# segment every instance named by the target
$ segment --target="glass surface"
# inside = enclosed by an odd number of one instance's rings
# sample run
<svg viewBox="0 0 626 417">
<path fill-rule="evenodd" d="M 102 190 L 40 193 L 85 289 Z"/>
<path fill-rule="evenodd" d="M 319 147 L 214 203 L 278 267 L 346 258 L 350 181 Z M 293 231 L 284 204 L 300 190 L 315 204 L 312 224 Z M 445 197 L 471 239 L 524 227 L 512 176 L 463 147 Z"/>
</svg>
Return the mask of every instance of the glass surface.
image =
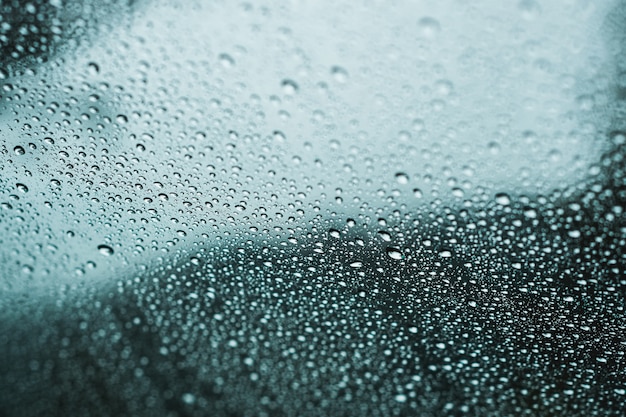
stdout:
<svg viewBox="0 0 626 417">
<path fill-rule="evenodd" d="M 229 1 L 38 0 L 0 2 L 0 415 L 7 416 L 583 416 L 623 416 L 626 411 L 626 216 L 626 67 L 625 4 L 620 0 L 503 1 Z"/>
</svg>

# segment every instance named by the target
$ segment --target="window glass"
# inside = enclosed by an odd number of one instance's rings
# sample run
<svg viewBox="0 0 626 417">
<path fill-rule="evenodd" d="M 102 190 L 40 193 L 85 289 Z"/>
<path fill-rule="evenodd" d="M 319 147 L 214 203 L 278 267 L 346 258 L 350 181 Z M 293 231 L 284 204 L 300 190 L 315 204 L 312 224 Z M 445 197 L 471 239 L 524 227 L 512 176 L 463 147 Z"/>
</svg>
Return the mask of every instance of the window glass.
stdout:
<svg viewBox="0 0 626 417">
<path fill-rule="evenodd" d="M 626 371 L 624 166 L 626 74 L 623 1 L 362 1 L 342 2 L 298 0 L 259 2 L 38 0 L 0 3 L 0 330 L 0 414 L 11 416 L 64 415 L 203 416 L 412 415 L 621 415 L 626 407 Z"/>
</svg>

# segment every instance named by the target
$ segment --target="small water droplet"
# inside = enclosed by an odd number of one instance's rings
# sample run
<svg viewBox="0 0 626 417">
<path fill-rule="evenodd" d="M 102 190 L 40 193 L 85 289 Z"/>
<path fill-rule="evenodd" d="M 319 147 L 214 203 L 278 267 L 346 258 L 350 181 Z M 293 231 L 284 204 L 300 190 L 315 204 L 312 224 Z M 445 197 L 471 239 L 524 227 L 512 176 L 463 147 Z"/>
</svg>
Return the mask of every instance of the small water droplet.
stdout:
<svg viewBox="0 0 626 417">
<path fill-rule="evenodd" d="M 568 232 L 568 236 L 572 238 L 580 238 L 581 236 L 581 232 L 578 230 L 569 230 Z"/>
<path fill-rule="evenodd" d="M 25 149 L 21 146 L 16 146 L 14 149 L 14 153 L 17 155 L 24 155 L 25 153 Z"/>
<path fill-rule="evenodd" d="M 460 188 L 456 187 L 452 189 L 452 195 L 458 198 L 460 198 L 464 197 L 464 191 Z"/>
<path fill-rule="evenodd" d="M 97 248 L 100 253 L 101 254 L 105 256 L 110 256 L 114 254 L 114 251 L 110 246 L 106 245 L 99 245 Z"/>
<path fill-rule="evenodd" d="M 399 394 L 394 397 L 395 401 L 401 403 L 405 403 L 407 400 L 407 396 L 403 394 Z"/>
<path fill-rule="evenodd" d="M 364 263 L 356 261 L 358 262 L 354 262 L 350 263 L 350 266 L 353 268 L 360 268 L 364 265 L 362 264 Z"/>
<path fill-rule="evenodd" d="M 17 185 L 16 183 L 16 187 L 20 192 L 24 193 L 27 193 L 29 190 L 27 186 L 23 184 L 19 183 Z"/>
<path fill-rule="evenodd" d="M 280 131 L 277 130 L 273 132 L 273 136 L 274 140 L 275 140 L 282 143 L 283 142 L 286 140 L 286 137 L 284 133 Z"/>
<path fill-rule="evenodd" d="M 97 75 L 100 71 L 100 70 L 99 66 L 95 63 L 94 62 L 90 62 L 89 64 L 88 62 L 88 68 L 89 74 L 93 76 Z"/>
<path fill-rule="evenodd" d="M 396 181 L 400 184 L 407 184 L 409 181 L 409 177 L 407 174 L 400 172 L 395 174 Z"/>
<path fill-rule="evenodd" d="M 288 95 L 293 95 L 297 93 L 299 88 L 297 84 L 293 81 L 294 80 L 286 79 L 282 81 L 281 86 L 284 93 Z"/>
<path fill-rule="evenodd" d="M 235 60 L 229 55 L 225 53 L 223 53 L 219 55 L 219 61 L 221 65 L 225 68 L 230 68 L 234 66 L 235 64 Z"/>
<path fill-rule="evenodd" d="M 182 398 L 183 402 L 190 405 L 195 403 L 196 399 L 194 395 L 190 393 L 184 393 L 182 396 Z"/>
<path fill-rule="evenodd" d="M 116 121 L 121 124 L 125 124 L 128 123 L 128 117 L 125 115 L 121 114 L 116 116 Z"/>
<path fill-rule="evenodd" d="M 432 38 L 436 36 L 440 32 L 441 28 L 439 21 L 431 17 L 422 17 L 418 22 L 418 27 L 421 35 L 426 38 Z"/>
<path fill-rule="evenodd" d="M 339 83 L 343 83 L 347 82 L 348 78 L 348 72 L 343 68 L 339 66 L 333 66 L 331 69 L 331 73 L 335 81 Z"/>
</svg>

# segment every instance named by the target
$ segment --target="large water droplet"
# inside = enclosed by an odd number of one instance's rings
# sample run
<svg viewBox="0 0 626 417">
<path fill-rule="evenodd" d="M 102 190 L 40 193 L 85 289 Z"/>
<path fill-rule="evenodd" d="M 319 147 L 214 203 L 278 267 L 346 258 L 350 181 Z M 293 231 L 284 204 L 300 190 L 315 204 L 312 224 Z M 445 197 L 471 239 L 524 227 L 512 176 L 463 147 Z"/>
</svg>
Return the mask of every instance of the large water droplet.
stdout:
<svg viewBox="0 0 626 417">
<path fill-rule="evenodd" d="M 511 204 L 511 200 L 508 194 L 504 193 L 499 193 L 495 195 L 495 199 L 496 203 L 503 206 L 507 206 Z"/>
<path fill-rule="evenodd" d="M 389 257 L 395 260 L 400 260 L 404 258 L 403 254 L 402 253 L 398 248 L 390 247 L 386 249 L 386 252 Z"/>
</svg>

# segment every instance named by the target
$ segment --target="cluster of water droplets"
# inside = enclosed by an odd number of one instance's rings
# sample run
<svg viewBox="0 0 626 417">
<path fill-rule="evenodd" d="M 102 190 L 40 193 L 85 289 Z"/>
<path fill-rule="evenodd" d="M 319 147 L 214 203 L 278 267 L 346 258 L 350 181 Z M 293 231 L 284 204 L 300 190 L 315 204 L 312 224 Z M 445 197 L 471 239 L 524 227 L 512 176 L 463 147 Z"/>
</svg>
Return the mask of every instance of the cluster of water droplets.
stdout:
<svg viewBox="0 0 626 417">
<path fill-rule="evenodd" d="M 321 415 L 619 415 L 626 405 L 625 239 L 623 92 L 622 78 L 603 75 L 597 60 L 616 67 L 611 41 L 589 33 L 612 9 L 569 2 L 564 7 L 524 0 L 514 8 L 489 2 L 488 7 L 417 2 L 413 5 L 245 4 L 181 6 L 164 2 L 128 6 L 133 20 L 117 22 L 88 6 L 81 13 L 85 34 L 72 38 L 61 29 L 49 48 L 19 49 L 14 44 L 34 44 L 27 35 L 0 44 L 15 49 L 0 72 L 0 242 L 1 334 L 7 335 L 0 374 L 12 391 L 0 393 L 0 410 L 12 415 L 70 414 L 137 415 Z M 39 22 L 56 21 L 45 2 L 31 2 Z M 62 2 L 49 2 L 65 17 Z"/>
</svg>

